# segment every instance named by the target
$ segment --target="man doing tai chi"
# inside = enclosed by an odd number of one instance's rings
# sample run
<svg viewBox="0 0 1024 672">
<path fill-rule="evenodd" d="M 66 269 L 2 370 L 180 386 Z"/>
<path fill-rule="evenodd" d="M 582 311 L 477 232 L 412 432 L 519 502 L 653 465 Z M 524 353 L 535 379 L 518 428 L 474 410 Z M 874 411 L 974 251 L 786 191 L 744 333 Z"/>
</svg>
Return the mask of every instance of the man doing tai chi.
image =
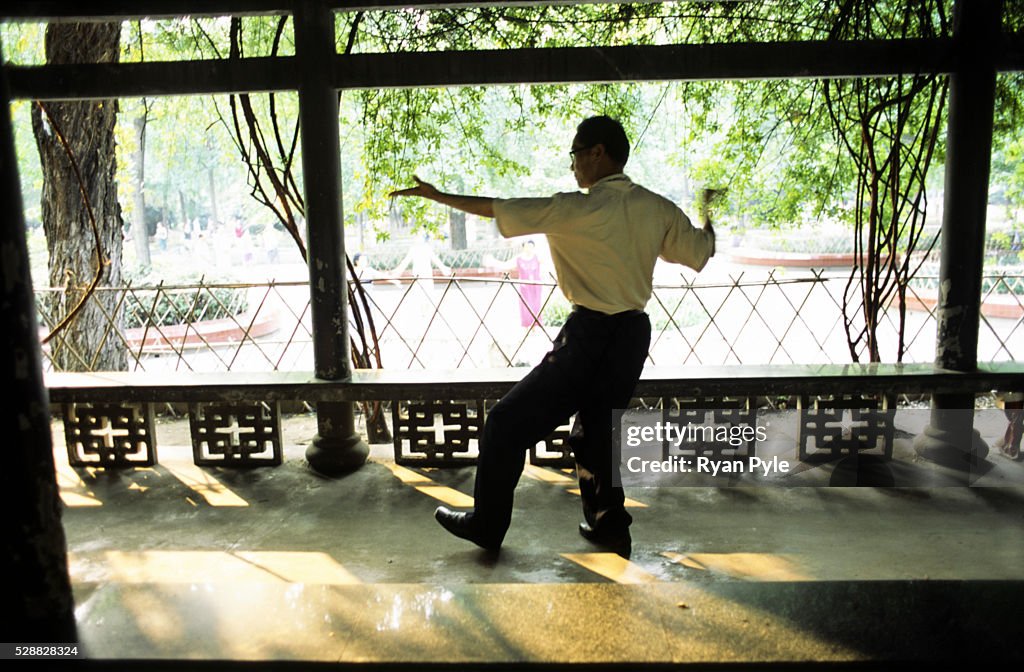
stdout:
<svg viewBox="0 0 1024 672">
<path fill-rule="evenodd" d="M 569 440 L 576 460 L 584 517 L 578 531 L 590 541 L 626 555 L 631 551 L 630 514 L 625 510 L 623 488 L 613 486 L 613 409 L 627 407 L 647 358 L 652 327 L 644 310 L 652 292 L 653 270 L 658 257 L 700 270 L 714 253 L 715 235 L 707 217 L 699 230 L 674 203 L 634 183 L 622 172 L 629 156 L 629 141 L 619 121 L 600 115 L 580 122 L 570 150 L 571 169 L 582 192 L 558 193 L 550 197 L 504 199 L 444 193 L 416 177 L 414 187 L 393 192 L 391 196 L 420 196 L 478 216 L 493 217 L 504 237 L 546 234 L 559 286 L 574 308 L 548 354 L 487 415 L 480 444 L 472 511 L 458 513 L 443 506 L 436 510 L 435 517 L 447 531 L 489 550 L 499 549 L 511 522 L 514 490 L 522 473 L 527 450 L 577 413 Z"/>
</svg>

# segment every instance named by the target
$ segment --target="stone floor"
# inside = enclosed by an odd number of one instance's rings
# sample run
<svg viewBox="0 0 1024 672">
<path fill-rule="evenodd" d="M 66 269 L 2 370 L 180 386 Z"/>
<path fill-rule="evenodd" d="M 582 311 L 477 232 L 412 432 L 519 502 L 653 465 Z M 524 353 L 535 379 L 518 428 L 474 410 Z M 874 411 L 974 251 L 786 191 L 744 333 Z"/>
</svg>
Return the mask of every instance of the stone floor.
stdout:
<svg viewBox="0 0 1024 672">
<path fill-rule="evenodd" d="M 579 503 L 572 472 L 530 466 L 518 489 L 513 526 L 499 555 L 491 555 L 444 533 L 431 518 L 437 504 L 470 505 L 473 468 L 434 470 L 395 466 L 389 446 L 375 446 L 369 464 L 344 478 L 328 479 L 310 472 L 303 459 L 304 445 L 316 430 L 312 417 L 299 415 L 285 423 L 286 459 L 282 467 L 239 470 L 194 467 L 184 421 L 161 421 L 158 467 L 116 471 L 69 468 L 59 424 L 54 434 L 80 637 L 88 656 L 134 668 L 132 661 L 179 662 L 221 661 L 450 664 L 459 666 L 592 664 L 633 670 L 643 664 L 849 665 L 879 669 L 943 660 L 992 667 L 1024 660 L 1024 487 L 865 488 L 835 487 L 634 488 L 627 491 L 635 520 L 633 554 L 627 560 L 592 546 L 578 535 Z"/>
</svg>

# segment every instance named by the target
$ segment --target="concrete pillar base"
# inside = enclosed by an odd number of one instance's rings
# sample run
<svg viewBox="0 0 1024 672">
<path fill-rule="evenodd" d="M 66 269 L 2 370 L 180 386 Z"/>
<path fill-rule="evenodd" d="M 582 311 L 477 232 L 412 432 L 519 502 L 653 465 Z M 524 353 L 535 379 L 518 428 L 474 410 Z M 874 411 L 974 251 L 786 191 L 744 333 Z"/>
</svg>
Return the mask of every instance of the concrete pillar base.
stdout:
<svg viewBox="0 0 1024 672">
<path fill-rule="evenodd" d="M 315 471 L 326 476 L 336 476 L 355 471 L 365 463 L 369 454 L 369 447 L 358 434 L 353 435 L 347 439 L 340 439 L 336 437 L 324 437 L 318 434 L 307 449 L 305 456 L 311 468 Z"/>
<path fill-rule="evenodd" d="M 307 449 L 305 456 L 311 468 L 322 475 L 336 476 L 351 472 L 365 464 L 369 454 L 369 447 L 355 430 L 353 403 L 319 403 L 317 409 L 318 433 Z"/>
<path fill-rule="evenodd" d="M 949 468 L 965 472 L 976 471 L 980 465 L 988 457 L 989 447 L 977 430 L 970 428 L 966 433 L 960 428 L 938 427 L 931 423 L 914 440 L 914 450 L 922 458 Z"/>
</svg>

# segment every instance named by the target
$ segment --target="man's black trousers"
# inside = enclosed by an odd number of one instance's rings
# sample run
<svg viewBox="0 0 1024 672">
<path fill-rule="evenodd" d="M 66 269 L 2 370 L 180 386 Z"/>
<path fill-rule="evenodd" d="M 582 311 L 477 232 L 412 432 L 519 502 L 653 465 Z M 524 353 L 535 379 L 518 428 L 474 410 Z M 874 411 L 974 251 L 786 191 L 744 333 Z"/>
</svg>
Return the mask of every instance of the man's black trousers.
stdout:
<svg viewBox="0 0 1024 672">
<path fill-rule="evenodd" d="M 611 315 L 576 307 L 570 315 L 550 351 L 538 365 L 489 411 L 483 431 L 474 492 L 475 504 L 474 518 L 490 540 L 501 542 L 511 522 L 514 490 L 523 471 L 526 452 L 577 413 L 569 440 L 577 464 L 585 521 L 596 529 L 628 527 L 632 519 L 625 510 L 623 489 L 612 485 L 612 476 L 618 465 L 612 463 L 612 410 L 628 406 L 648 355 L 651 333 L 649 317 L 639 310 Z"/>
</svg>

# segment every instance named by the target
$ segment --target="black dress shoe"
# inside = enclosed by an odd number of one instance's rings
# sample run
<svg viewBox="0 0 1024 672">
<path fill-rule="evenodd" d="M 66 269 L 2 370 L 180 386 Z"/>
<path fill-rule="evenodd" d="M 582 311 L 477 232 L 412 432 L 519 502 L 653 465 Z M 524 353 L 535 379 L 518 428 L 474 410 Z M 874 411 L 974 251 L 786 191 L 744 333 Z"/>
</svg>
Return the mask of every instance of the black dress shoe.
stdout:
<svg viewBox="0 0 1024 672">
<path fill-rule="evenodd" d="M 435 519 L 450 533 L 460 538 L 468 540 L 489 551 L 497 551 L 501 545 L 501 540 L 495 541 L 492 536 L 489 536 L 475 524 L 472 512 L 456 512 L 444 506 L 439 506 L 435 511 Z"/>
<path fill-rule="evenodd" d="M 631 536 L 628 527 L 608 528 L 595 528 L 585 522 L 581 522 L 578 529 L 581 535 L 590 542 L 604 547 L 628 558 L 631 551 Z"/>
</svg>

